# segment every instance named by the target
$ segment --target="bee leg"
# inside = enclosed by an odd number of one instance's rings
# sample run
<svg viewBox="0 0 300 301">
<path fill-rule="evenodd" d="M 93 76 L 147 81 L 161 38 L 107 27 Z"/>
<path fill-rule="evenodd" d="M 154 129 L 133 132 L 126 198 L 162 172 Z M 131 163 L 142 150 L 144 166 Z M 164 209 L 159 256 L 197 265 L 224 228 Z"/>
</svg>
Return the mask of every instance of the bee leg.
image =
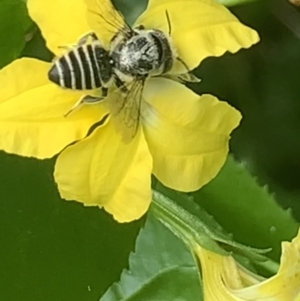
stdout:
<svg viewBox="0 0 300 301">
<path fill-rule="evenodd" d="M 103 100 L 106 96 L 107 98 L 108 92 L 108 88 L 104 87 L 103 86 L 101 90 L 102 92 L 102 98 Z"/>
<path fill-rule="evenodd" d="M 183 65 L 187 72 L 190 72 L 190 70 L 188 66 L 180 57 L 176 57 L 177 62 L 178 61 Z"/>
<path fill-rule="evenodd" d="M 77 46 L 81 46 L 87 43 L 87 42 L 89 38 L 93 41 L 99 40 L 98 39 L 98 38 L 94 32 L 90 32 L 84 35 L 78 40 L 76 44 Z"/>
<path fill-rule="evenodd" d="M 76 45 L 65 45 L 63 46 L 58 46 L 59 49 L 70 50 Z"/>
<path fill-rule="evenodd" d="M 102 97 L 98 97 L 87 95 L 83 97 L 81 101 L 83 105 L 84 104 L 94 104 L 98 103 L 104 99 L 106 97 L 100 96 Z"/>
<path fill-rule="evenodd" d="M 124 82 L 122 81 L 121 80 L 118 76 L 115 76 L 115 82 L 116 86 L 123 94 L 127 94 L 128 92 L 128 90 Z"/>
<path fill-rule="evenodd" d="M 106 94 L 99 97 L 87 95 L 82 96 L 71 108 L 69 111 L 64 114 L 64 117 L 66 117 L 71 113 L 80 107 L 84 104 L 96 104 L 102 101 L 107 95 L 107 91 L 106 90 Z M 103 88 L 102 91 L 103 94 L 103 90 L 106 88 Z"/>
<path fill-rule="evenodd" d="M 177 76 L 176 77 L 184 82 L 189 82 L 196 83 L 202 81 L 196 77 L 196 76 L 191 73 L 191 71 L 188 66 L 180 57 L 176 57 L 176 60 L 180 62 L 183 65 L 187 72 L 181 74 Z"/>
<path fill-rule="evenodd" d="M 189 72 L 188 73 L 184 73 L 176 75 L 167 74 L 160 76 L 172 80 L 180 83 L 198 83 L 202 80 L 198 78 L 193 74 Z"/>
</svg>

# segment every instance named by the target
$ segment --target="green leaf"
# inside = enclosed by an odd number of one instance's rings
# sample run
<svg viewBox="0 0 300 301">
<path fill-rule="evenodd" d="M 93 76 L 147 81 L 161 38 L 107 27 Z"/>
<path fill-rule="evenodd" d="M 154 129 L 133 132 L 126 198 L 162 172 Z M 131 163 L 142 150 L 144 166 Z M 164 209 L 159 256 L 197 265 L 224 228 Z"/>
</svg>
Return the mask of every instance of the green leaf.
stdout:
<svg viewBox="0 0 300 301">
<path fill-rule="evenodd" d="M 1 68 L 15 59 L 19 56 L 26 43 L 27 40 L 30 35 L 30 29 L 33 23 L 29 17 L 27 11 L 26 5 L 23 1 L 19 0 L 0 0 L 0 14 L 1 18 L 0 25 L 0 68 Z"/>
<path fill-rule="evenodd" d="M 178 204 L 169 198 L 157 191 L 153 191 L 153 198 L 151 207 L 151 211 L 157 219 L 161 222 L 168 228 L 188 246 L 195 243 L 206 249 L 225 256 L 230 254 L 218 245 L 216 238 L 224 238 L 223 233 L 219 233 L 218 230 L 214 231 L 218 227 L 211 226 L 211 219 L 205 221 L 195 213 L 195 210 L 191 211 L 185 209 L 185 207 Z M 189 203 L 194 204 L 188 200 L 183 200 L 185 201 L 184 205 Z M 180 198 L 178 202 L 183 201 Z"/>
<path fill-rule="evenodd" d="M 234 241 L 230 235 L 224 231 L 220 225 L 214 220 L 213 216 L 209 215 L 206 211 L 194 202 L 193 198 L 187 198 L 185 194 L 181 193 L 177 193 L 173 194 L 177 202 L 171 199 L 157 191 L 154 191 L 151 209 L 156 218 L 157 218 L 176 235 L 186 243 L 190 247 L 194 245 L 195 243 L 206 249 L 225 256 L 230 254 L 224 250 L 227 250 L 233 251 L 244 255 L 248 258 L 254 261 L 266 261 L 267 259 L 263 254 L 270 251 L 270 249 L 262 250 L 243 245 Z M 160 184 L 156 186 L 161 189 L 159 190 L 164 191 L 168 194 L 168 190 Z"/>
<path fill-rule="evenodd" d="M 112 0 L 113 3 L 116 8 L 121 11 L 126 18 L 127 22 L 132 25 L 139 15 L 141 15 L 144 10 L 146 9 L 148 2 L 147 0 L 141 0 L 137 1 L 133 0 L 127 1 L 129 0 Z"/>
<path fill-rule="evenodd" d="M 117 301 L 122 300 L 139 301 L 176 300 L 189 301 L 202 300 L 201 289 L 196 267 L 191 254 L 184 244 L 156 219 L 150 213 L 145 225 L 139 234 L 136 243 L 136 251 L 129 256 L 129 270 L 123 271 L 120 282 L 112 285 L 100 300 L 103 301 Z"/>
<path fill-rule="evenodd" d="M 32 37 L 31 38 L 27 43 L 23 49 L 20 55 L 20 57 L 30 57 L 35 58 L 46 61 L 50 61 L 52 60 L 54 56 L 46 46 L 44 38 L 42 37 L 40 29 L 35 25 L 31 30 Z"/>
<path fill-rule="evenodd" d="M 260 248 L 273 248 L 270 257 L 278 260 L 280 253 L 280 245 L 282 240 L 291 240 L 296 234 L 299 226 L 293 218 L 290 211 L 283 210 L 268 191 L 266 187 L 261 187 L 257 184 L 256 179 L 251 176 L 242 164 L 238 164 L 230 157 L 217 177 L 207 185 L 194 194 L 196 201 L 224 227 L 228 232 L 233 233 L 235 240 L 247 245 Z"/>
<path fill-rule="evenodd" d="M 25 158 L 0 152 L 0 208 L 0 300 L 7 301 L 21 300 L 26 301 L 38 300 L 47 301 L 60 301 L 64 300 L 81 301 L 95 301 L 102 295 L 113 282 L 117 281 L 122 270 L 127 267 L 129 253 L 134 249 L 135 240 L 143 221 L 138 221 L 126 224 L 119 224 L 108 213 L 96 207 L 85 207 L 77 202 L 70 202 L 60 199 L 53 177 L 53 170 L 56 159 L 46 160 L 38 160 L 31 158 Z"/>
</svg>

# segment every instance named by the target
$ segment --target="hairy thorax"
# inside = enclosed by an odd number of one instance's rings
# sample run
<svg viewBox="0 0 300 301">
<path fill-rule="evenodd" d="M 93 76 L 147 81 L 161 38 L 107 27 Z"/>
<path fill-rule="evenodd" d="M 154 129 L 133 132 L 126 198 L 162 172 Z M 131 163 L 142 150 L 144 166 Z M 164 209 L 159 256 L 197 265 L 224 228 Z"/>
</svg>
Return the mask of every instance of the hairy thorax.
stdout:
<svg viewBox="0 0 300 301">
<path fill-rule="evenodd" d="M 156 75 L 152 73 L 159 69 L 159 58 L 160 54 L 158 53 L 157 48 L 149 36 L 138 35 L 131 38 L 130 40 L 123 44 L 121 44 L 117 47 L 112 55 L 113 60 L 116 62 L 116 67 L 119 71 L 128 75 L 136 76 L 149 75 Z"/>
</svg>

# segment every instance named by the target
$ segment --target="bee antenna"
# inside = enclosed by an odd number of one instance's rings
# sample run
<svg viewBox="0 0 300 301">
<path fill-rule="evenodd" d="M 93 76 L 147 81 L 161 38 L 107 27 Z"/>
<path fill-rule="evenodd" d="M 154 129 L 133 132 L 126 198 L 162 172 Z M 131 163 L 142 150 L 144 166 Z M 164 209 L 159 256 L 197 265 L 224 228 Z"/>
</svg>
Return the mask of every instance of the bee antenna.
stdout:
<svg viewBox="0 0 300 301">
<path fill-rule="evenodd" d="M 165 11 L 168 25 L 168 34 L 171 35 L 172 28 L 169 14 L 167 10 Z"/>
</svg>

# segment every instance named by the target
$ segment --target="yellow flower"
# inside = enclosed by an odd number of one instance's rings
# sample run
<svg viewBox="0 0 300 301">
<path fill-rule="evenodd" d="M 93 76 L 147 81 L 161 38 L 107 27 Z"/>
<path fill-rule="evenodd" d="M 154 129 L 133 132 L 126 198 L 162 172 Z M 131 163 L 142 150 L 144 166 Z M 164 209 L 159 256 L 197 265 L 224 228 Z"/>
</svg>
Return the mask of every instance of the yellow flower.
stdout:
<svg viewBox="0 0 300 301">
<path fill-rule="evenodd" d="M 197 245 L 195 246 L 194 250 L 201 264 L 204 295 L 204 301 L 286 301 L 300 301 L 300 229 L 298 235 L 290 242 L 283 242 L 281 260 L 279 269 L 276 275 L 267 279 L 257 275 L 249 271 L 237 263 L 232 256 L 223 256 L 206 250 Z"/>
<path fill-rule="evenodd" d="M 149 80 L 145 87 L 144 98 L 151 108 L 146 114 L 135 138 L 128 144 L 123 144 L 109 117 L 88 136 L 88 132 L 92 125 L 100 121 L 108 112 L 106 107 L 102 105 L 84 107 L 67 117 L 62 117 L 85 92 L 65 90 L 48 81 L 47 73 L 52 64 L 34 59 L 24 58 L 15 61 L 0 72 L 0 148 L 7 152 L 44 159 L 59 154 L 55 167 L 54 176 L 62 199 L 80 201 L 85 205 L 103 207 L 121 222 L 137 219 L 147 211 L 151 198 L 151 172 L 167 186 L 180 191 L 190 191 L 198 189 L 215 177 L 226 159 L 230 132 L 239 124 L 241 115 L 225 102 L 221 102 L 211 95 L 199 96 L 180 84 L 166 79 L 157 78 Z M 258 41 L 257 33 L 243 25 L 224 7 L 210 0 L 149 0 L 148 9 L 137 19 L 136 24 L 142 24 L 147 28 L 155 28 L 167 31 L 166 10 L 170 16 L 172 27 L 171 37 L 181 59 L 186 62 L 190 69 L 197 67 L 202 60 L 209 56 L 219 56 L 227 51 L 235 52 L 242 48 L 247 48 Z M 99 5 L 106 10 L 104 14 L 105 19 L 110 20 L 115 15 L 108 0 L 74 0 L 70 1 L 58 0 L 27 0 L 29 14 L 40 28 L 49 49 L 57 55 L 61 52 L 59 46 L 73 44 L 81 36 L 90 31 L 95 31 L 102 42 L 107 46 L 112 35 L 112 27 L 98 16 Z M 172 72 L 180 72 L 179 67 L 175 65 Z"/>
</svg>

